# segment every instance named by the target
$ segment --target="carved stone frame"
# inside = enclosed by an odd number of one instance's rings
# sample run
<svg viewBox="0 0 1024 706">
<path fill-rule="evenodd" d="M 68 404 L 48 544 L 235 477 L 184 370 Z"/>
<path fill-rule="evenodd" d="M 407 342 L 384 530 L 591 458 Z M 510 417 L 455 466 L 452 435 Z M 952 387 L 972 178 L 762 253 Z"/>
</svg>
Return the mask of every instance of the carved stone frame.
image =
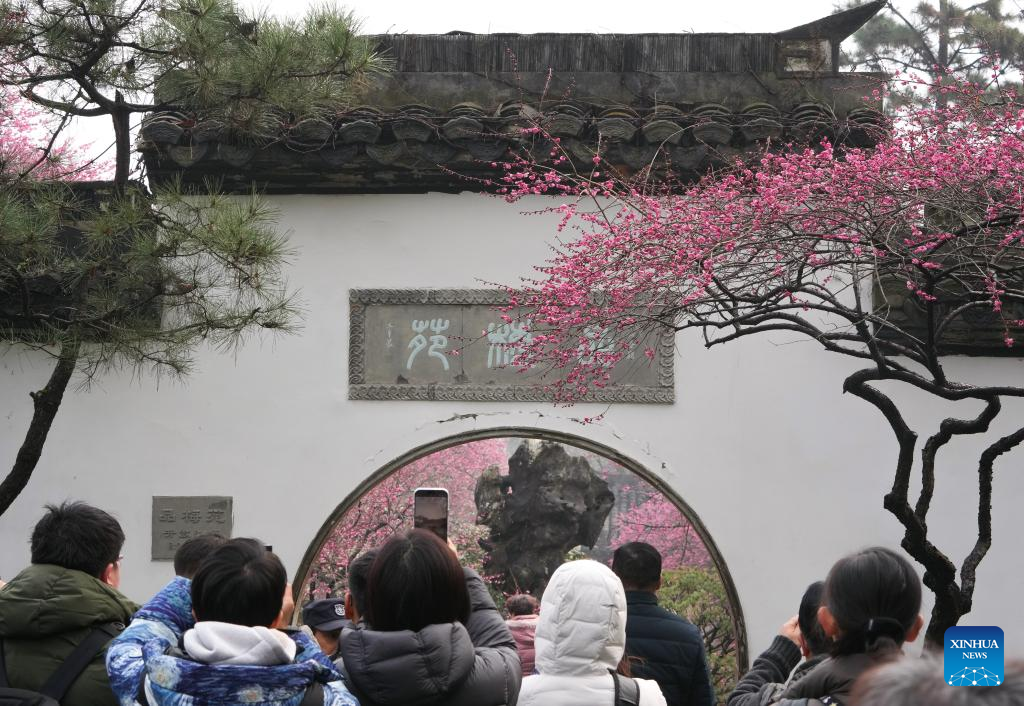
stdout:
<svg viewBox="0 0 1024 706">
<path fill-rule="evenodd" d="M 551 401 L 551 395 L 538 386 L 516 385 L 446 384 L 416 385 L 366 383 L 365 375 L 366 336 L 365 331 L 367 307 L 375 305 L 397 305 L 412 304 L 501 306 L 507 303 L 508 295 L 504 290 L 494 289 L 352 289 L 350 294 L 349 367 L 349 400 L 465 401 L 501 402 L 516 401 Z M 674 331 L 667 329 L 660 334 L 655 354 L 659 383 L 655 386 L 625 385 L 592 391 L 582 402 L 670 404 L 675 402 L 674 373 Z"/>
</svg>

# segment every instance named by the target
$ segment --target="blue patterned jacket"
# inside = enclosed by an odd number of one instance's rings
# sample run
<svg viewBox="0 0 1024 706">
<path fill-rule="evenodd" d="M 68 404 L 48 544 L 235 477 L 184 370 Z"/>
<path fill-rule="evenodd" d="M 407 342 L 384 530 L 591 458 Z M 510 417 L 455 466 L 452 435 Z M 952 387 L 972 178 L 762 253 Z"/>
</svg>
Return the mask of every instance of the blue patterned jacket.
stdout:
<svg viewBox="0 0 1024 706">
<path fill-rule="evenodd" d="M 177 650 L 183 634 L 194 626 L 189 580 L 177 577 L 136 613 L 130 625 L 107 649 L 107 668 L 111 686 L 121 706 L 133 706 L 143 684 L 150 706 L 299 706 L 310 686 L 315 682 L 323 684 L 324 706 L 358 706 L 358 702 L 346 686 L 341 675 L 315 642 L 301 632 L 290 635 L 298 645 L 294 663 L 276 666 L 209 665 L 191 660 Z"/>
</svg>

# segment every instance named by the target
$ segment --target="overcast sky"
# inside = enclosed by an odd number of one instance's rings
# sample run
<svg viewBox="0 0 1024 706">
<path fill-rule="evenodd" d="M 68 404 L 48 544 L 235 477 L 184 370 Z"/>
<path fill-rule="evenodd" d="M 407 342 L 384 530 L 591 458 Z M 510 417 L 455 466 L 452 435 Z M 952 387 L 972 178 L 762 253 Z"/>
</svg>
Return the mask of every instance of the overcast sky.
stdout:
<svg viewBox="0 0 1024 706">
<path fill-rule="evenodd" d="M 442 33 L 457 30 L 479 33 L 500 32 L 534 33 L 543 32 L 641 33 L 646 32 L 730 32 L 779 31 L 830 14 L 835 10 L 832 0 L 662 0 L 599 0 L 592 2 L 569 0 L 351 0 L 340 3 L 363 19 L 366 32 Z M 266 9 L 277 15 L 300 15 L 312 2 L 308 0 L 241 0 L 240 4 L 253 10 Z"/>
</svg>

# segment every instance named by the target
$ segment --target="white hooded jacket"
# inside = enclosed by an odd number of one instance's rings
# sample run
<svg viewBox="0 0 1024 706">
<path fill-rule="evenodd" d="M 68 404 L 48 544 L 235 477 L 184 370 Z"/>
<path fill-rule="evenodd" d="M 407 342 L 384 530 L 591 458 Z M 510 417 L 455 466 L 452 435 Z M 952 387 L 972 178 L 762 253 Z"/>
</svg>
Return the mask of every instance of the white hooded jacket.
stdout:
<svg viewBox="0 0 1024 706">
<path fill-rule="evenodd" d="M 614 679 L 608 671 L 617 667 L 624 654 L 626 619 L 626 600 L 621 582 L 608 567 L 589 559 L 562 564 L 553 575 L 543 595 L 535 640 L 537 674 L 523 679 L 518 706 L 611 706 L 614 702 Z M 640 706 L 665 706 L 666 702 L 656 682 L 637 678 L 640 689 Z"/>
<path fill-rule="evenodd" d="M 183 642 L 185 650 L 193 659 L 206 664 L 247 665 L 269 666 L 289 664 L 295 659 L 296 643 L 282 632 L 261 626 L 251 627 L 212 621 L 197 622 L 194 628 L 184 633 Z"/>
</svg>

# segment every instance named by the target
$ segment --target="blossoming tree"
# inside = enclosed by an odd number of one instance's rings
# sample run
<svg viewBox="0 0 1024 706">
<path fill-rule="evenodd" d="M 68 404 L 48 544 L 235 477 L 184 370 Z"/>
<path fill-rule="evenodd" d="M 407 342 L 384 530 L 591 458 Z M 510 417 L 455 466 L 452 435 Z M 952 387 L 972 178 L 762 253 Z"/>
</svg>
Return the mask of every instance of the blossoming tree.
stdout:
<svg viewBox="0 0 1024 706">
<path fill-rule="evenodd" d="M 1024 397 L 1024 385 L 962 381 L 950 376 L 943 355 L 971 343 L 967 323 L 982 321 L 1004 349 L 1012 349 L 1024 325 L 1024 219 L 1024 107 L 1011 93 L 994 100 L 970 82 L 946 86 L 958 96 L 945 107 L 907 110 L 863 148 L 825 136 L 819 144 L 776 147 L 690 185 L 677 185 L 651 171 L 621 179 L 598 153 L 585 169 L 537 127 L 527 129 L 539 147 L 507 162 L 503 192 L 510 201 L 531 194 L 560 194 L 561 227 L 577 227 L 577 236 L 563 245 L 516 301 L 530 308 L 535 340 L 517 362 L 559 372 L 552 388 L 563 403 L 584 399 L 590 389 L 609 384 L 609 369 L 631 349 L 662 328 L 698 331 L 708 348 L 766 332 L 803 337 L 862 364 L 844 379 L 842 389 L 872 405 L 890 425 L 899 449 L 884 507 L 902 523 L 904 549 L 924 567 L 924 581 L 936 598 L 926 638 L 929 645 L 940 645 L 944 631 L 971 610 L 976 571 L 992 543 L 992 483 L 997 459 L 1024 441 L 1024 427 L 988 441 L 970 472 L 977 477 L 976 540 L 959 565 L 931 540 L 929 525 L 939 455 L 954 438 L 987 432 L 1008 398 Z M 962 411 L 929 430 L 913 430 L 891 390 L 895 384 L 959 405 Z M 587 330 L 610 330 L 618 343 L 586 356 Z M 912 489 L 912 472 L 920 473 L 920 486 Z"/>
<path fill-rule="evenodd" d="M 654 491 L 651 497 L 615 518 L 616 533 L 610 544 L 612 548 L 628 542 L 641 541 L 649 543 L 661 552 L 664 570 L 676 569 L 683 566 L 707 568 L 711 566 L 711 560 L 707 549 L 694 527 L 683 515 L 678 508 L 658 491 Z"/>
<path fill-rule="evenodd" d="M 60 179 L 87 180 L 100 178 L 104 174 L 105 165 L 103 161 L 88 159 L 87 145 L 80 145 L 61 138 L 57 125 L 59 121 L 46 113 L 37 105 L 25 99 L 13 87 L 0 85 L 0 171 L 6 179 Z"/>
<path fill-rule="evenodd" d="M 508 458 L 505 439 L 490 439 L 462 444 L 427 455 L 401 468 L 378 483 L 351 506 L 340 518 L 323 545 L 309 574 L 308 593 L 313 596 L 344 595 L 346 583 L 345 576 L 349 563 L 362 553 L 382 544 L 394 534 L 413 526 L 413 491 L 418 487 L 445 487 L 449 492 L 449 535 L 465 563 L 480 569 L 483 557 L 478 542 L 486 533 L 486 529 L 476 524 L 477 514 L 474 497 L 477 479 L 487 467 L 496 466 L 507 474 Z"/>
</svg>

